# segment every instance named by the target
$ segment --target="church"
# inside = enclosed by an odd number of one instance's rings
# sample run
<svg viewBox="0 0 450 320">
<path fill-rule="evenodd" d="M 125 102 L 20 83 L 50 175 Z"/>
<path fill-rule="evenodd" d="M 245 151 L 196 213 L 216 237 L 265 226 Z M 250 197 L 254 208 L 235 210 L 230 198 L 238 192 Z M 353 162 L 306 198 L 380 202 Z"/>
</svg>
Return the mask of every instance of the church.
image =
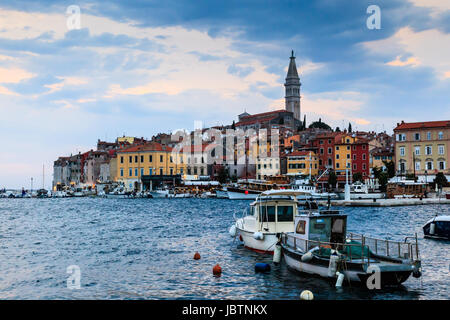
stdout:
<svg viewBox="0 0 450 320">
<path fill-rule="evenodd" d="M 287 75 L 285 79 L 285 109 L 251 115 L 246 112 L 243 113 L 238 116 L 238 121 L 235 125 L 236 127 L 244 130 L 251 129 L 257 130 L 262 128 L 267 129 L 287 129 L 293 132 L 297 131 L 301 125 L 300 92 L 300 88 L 301 84 L 296 65 L 294 53 L 292 50 Z"/>
</svg>

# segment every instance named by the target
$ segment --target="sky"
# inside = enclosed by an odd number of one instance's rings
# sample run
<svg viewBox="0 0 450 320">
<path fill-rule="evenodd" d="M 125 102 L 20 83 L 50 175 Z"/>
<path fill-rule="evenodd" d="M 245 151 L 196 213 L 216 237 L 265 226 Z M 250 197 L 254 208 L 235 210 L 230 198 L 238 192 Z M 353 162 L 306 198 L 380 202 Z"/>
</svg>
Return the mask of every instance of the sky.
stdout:
<svg viewBox="0 0 450 320">
<path fill-rule="evenodd" d="M 29 189 L 32 176 L 35 186 L 42 186 L 42 167 L 45 166 L 45 188 L 51 186 L 53 161 L 59 157 L 95 149 L 97 139 L 112 141 L 123 135 L 151 138 L 156 133 L 184 129 L 193 130 L 195 120 L 203 121 L 204 127 L 230 123 L 245 110 L 251 114 L 284 108 L 284 84 L 290 53 L 294 50 L 301 83 L 301 112 L 309 123 L 320 119 L 333 127 L 347 127 L 350 121 L 354 130 L 391 131 L 399 121 L 450 120 L 450 0 L 428 0 L 342 1 L 336 0 L 298 1 L 231 0 L 99 1 L 1 0 L 0 5 L 0 133 L 3 145 L 0 154 L 0 187 Z M 370 4 L 379 6 L 381 15 L 380 29 L 368 29 L 366 21 L 372 15 L 366 11 Z M 68 9 L 72 4 L 80 7 L 79 28 Z"/>
</svg>

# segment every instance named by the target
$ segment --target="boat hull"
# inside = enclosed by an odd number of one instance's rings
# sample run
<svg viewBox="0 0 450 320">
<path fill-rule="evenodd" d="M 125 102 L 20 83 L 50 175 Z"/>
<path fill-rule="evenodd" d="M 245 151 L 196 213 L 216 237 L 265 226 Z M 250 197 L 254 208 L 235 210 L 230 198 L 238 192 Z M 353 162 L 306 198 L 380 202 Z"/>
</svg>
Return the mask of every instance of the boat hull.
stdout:
<svg viewBox="0 0 450 320">
<path fill-rule="evenodd" d="M 242 240 L 246 248 L 260 253 L 266 253 L 273 254 L 274 248 L 278 241 L 277 234 L 271 233 L 264 233 L 264 238 L 261 240 L 256 240 L 254 237 L 254 232 L 247 231 L 239 228 L 237 228 L 239 234 L 242 236 Z"/>
<path fill-rule="evenodd" d="M 250 191 L 247 195 L 245 192 L 241 192 L 229 191 L 226 193 L 228 194 L 228 198 L 232 200 L 256 200 L 257 196 L 258 198 L 259 193 L 250 193 Z"/>
<path fill-rule="evenodd" d="M 331 280 L 336 280 L 336 276 L 329 276 L 329 259 L 325 259 L 314 257 L 309 262 L 303 262 L 301 259 L 304 253 L 297 252 L 283 244 L 282 245 L 282 251 L 285 262 L 289 268 L 297 272 L 315 275 Z M 394 286 L 399 285 L 408 279 L 412 272 L 412 267 L 408 265 L 399 264 L 397 265 L 384 267 L 380 265 L 380 286 Z M 345 281 L 350 282 L 358 283 L 364 286 L 372 273 L 367 271 L 367 264 L 347 262 L 346 270 L 341 272 L 345 277 Z M 377 265 L 379 264 L 373 263 L 372 265 Z"/>
</svg>

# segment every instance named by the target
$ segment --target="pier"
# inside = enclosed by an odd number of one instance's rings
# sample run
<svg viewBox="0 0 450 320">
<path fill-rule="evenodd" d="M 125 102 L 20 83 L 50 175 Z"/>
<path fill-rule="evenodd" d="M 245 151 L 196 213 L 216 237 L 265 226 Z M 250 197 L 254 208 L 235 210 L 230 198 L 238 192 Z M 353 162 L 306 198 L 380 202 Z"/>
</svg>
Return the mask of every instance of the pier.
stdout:
<svg viewBox="0 0 450 320">
<path fill-rule="evenodd" d="M 444 204 L 450 204 L 450 199 L 440 198 L 399 198 L 397 199 L 366 199 L 348 200 L 350 201 L 342 200 L 337 200 L 331 201 L 331 206 L 339 206 L 362 207 L 382 207 L 405 206 L 421 205 Z M 327 201 L 320 201 L 319 204 L 325 206 L 327 205 Z"/>
</svg>

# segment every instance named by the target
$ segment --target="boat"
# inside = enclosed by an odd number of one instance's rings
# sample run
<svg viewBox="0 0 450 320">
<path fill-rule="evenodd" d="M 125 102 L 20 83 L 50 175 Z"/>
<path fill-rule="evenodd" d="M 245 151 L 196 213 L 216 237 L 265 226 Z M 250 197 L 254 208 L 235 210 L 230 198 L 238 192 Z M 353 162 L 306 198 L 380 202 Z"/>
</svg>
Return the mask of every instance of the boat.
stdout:
<svg viewBox="0 0 450 320">
<path fill-rule="evenodd" d="M 166 189 L 162 189 L 160 190 L 154 190 L 149 192 L 152 197 L 155 198 L 192 198 L 192 194 L 185 192 L 179 192 L 172 190 Z"/>
<path fill-rule="evenodd" d="M 235 218 L 235 222 L 230 229 L 231 236 L 239 236 L 242 240 L 246 248 L 263 253 L 273 253 L 275 245 L 278 243 L 281 233 L 286 232 L 292 232 L 294 229 L 294 217 L 298 209 L 298 197 L 303 196 L 308 196 L 303 192 L 292 190 L 269 190 L 260 194 L 254 202 L 250 204 L 249 210 L 246 210 L 241 218 Z"/>
<path fill-rule="evenodd" d="M 222 199 L 228 199 L 228 196 L 227 187 L 225 187 L 221 189 L 217 189 L 215 190 L 216 194 L 216 197 Z"/>
<path fill-rule="evenodd" d="M 292 189 L 300 191 L 306 193 L 304 194 L 308 194 L 310 199 L 318 200 L 337 199 L 338 195 L 334 193 L 322 192 L 318 192 L 317 188 L 315 186 L 308 183 L 302 183 L 298 180 L 292 185 Z"/>
<path fill-rule="evenodd" d="M 234 200 L 256 200 L 256 199 L 261 193 L 261 191 L 254 190 L 246 188 L 240 187 L 228 187 L 227 190 L 227 194 L 229 199 Z"/>
<path fill-rule="evenodd" d="M 440 215 L 442 216 L 437 216 L 427 222 L 423 227 L 424 236 L 425 238 L 444 239 L 450 240 L 450 216 L 446 215 Z"/>
<path fill-rule="evenodd" d="M 66 192 L 62 191 L 56 191 L 52 193 L 52 197 L 55 198 L 63 198 L 67 197 L 67 196 Z"/>
<path fill-rule="evenodd" d="M 284 232 L 281 237 L 281 251 L 288 268 L 297 272 L 315 275 L 336 281 L 336 286 L 341 286 L 344 282 L 366 284 L 369 289 L 400 284 L 407 280 L 412 273 L 415 278 L 421 277 L 421 261 L 419 256 L 417 234 L 414 242 L 409 242 L 410 236 L 401 241 L 395 241 L 372 238 L 359 234 L 347 233 L 347 217 L 336 210 L 317 210 L 305 210 L 295 217 L 295 229 L 291 232 Z"/>
</svg>

